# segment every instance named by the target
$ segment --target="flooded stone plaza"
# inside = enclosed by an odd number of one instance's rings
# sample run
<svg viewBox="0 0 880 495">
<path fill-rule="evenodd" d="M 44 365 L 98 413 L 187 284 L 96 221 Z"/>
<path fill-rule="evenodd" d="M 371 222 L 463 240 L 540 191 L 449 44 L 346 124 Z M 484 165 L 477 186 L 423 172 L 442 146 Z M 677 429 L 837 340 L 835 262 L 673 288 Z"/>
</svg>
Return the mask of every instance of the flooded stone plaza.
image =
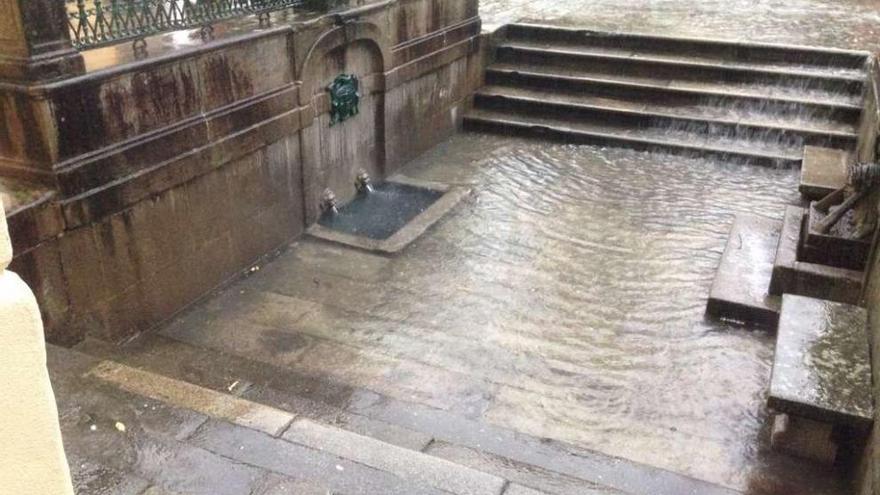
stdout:
<svg viewBox="0 0 880 495">
<path fill-rule="evenodd" d="M 772 336 L 705 320 L 705 301 L 733 214 L 742 210 L 774 216 L 784 202 L 796 200 L 794 171 L 730 165 L 621 150 L 548 144 L 465 133 L 448 141 L 404 169 L 406 174 L 434 181 L 467 185 L 474 190 L 466 203 L 398 257 L 394 259 L 303 241 L 256 273 L 164 330 L 163 336 L 318 376 L 532 436 L 571 444 L 741 490 L 768 475 L 761 437 L 766 420 L 763 404 L 773 349 Z"/>
<path fill-rule="evenodd" d="M 45 327 L 47 364 L 75 495 L 575 495 L 875 495 L 880 492 L 875 406 L 880 262 L 876 261 L 877 225 L 860 205 L 876 201 L 880 90 L 880 2 L 873 0 L 559 0 L 393 0 L 355 3 L 313 12 L 295 1 L 279 12 L 249 1 L 247 11 L 142 36 L 117 36 L 125 17 L 114 1 L 103 21 L 100 2 L 67 2 L 66 41 L 79 60 L 26 76 L 0 71 L 10 83 L 0 109 L 16 145 L 0 143 L 0 186 L 16 257 L 10 266 L 35 292 Z M 871 231 L 858 239 L 841 224 Z"/>
</svg>

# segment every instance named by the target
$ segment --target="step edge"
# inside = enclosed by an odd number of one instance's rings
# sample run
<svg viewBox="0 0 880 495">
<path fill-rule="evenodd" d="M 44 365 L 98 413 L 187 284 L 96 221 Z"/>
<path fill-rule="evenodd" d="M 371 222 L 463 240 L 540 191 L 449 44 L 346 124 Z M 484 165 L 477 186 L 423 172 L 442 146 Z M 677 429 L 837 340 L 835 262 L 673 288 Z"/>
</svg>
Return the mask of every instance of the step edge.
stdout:
<svg viewBox="0 0 880 495">
<path fill-rule="evenodd" d="M 579 82 L 587 84 L 606 84 L 616 86 L 624 86 L 630 88 L 682 93 L 712 97 L 719 97 L 747 99 L 769 101 L 784 104 L 825 107 L 831 109 L 854 111 L 861 113 L 863 109 L 860 105 L 856 104 L 793 98 L 765 95 L 761 95 L 757 93 L 728 93 L 721 91 L 687 88 L 678 88 L 661 85 L 610 78 L 606 78 L 579 76 L 501 68 L 495 67 L 496 63 L 486 69 L 487 73 L 512 76 L 520 75 L 535 78 L 553 80 L 562 80 L 570 82 Z"/>
<path fill-rule="evenodd" d="M 617 108 L 609 106 L 552 100 L 541 100 L 534 98 L 501 94 L 488 92 L 484 88 L 477 91 L 475 97 L 488 98 L 496 98 L 519 101 L 539 105 L 565 107 L 596 111 L 654 118 L 661 118 L 730 126 L 740 126 L 815 136 L 829 136 L 834 138 L 858 140 L 858 132 L 835 131 L 759 123 L 755 121 L 737 121 L 715 118 L 705 118 L 691 115 Z"/>
<path fill-rule="evenodd" d="M 691 150 L 697 152 L 706 152 L 740 156 L 746 158 L 796 163 L 800 163 L 802 156 L 789 155 L 761 154 L 743 150 L 691 145 L 680 143 L 656 140 L 645 138 L 626 137 L 607 133 L 586 131 L 562 127 L 556 127 L 542 124 L 538 125 L 502 119 L 497 119 L 475 116 L 471 113 L 464 116 L 464 120 L 492 125 L 504 125 L 523 129 L 538 128 L 543 127 L 559 133 L 586 136 L 626 142 L 638 143 L 660 147 L 665 147 Z"/>
<path fill-rule="evenodd" d="M 792 70 L 792 71 L 751 67 L 744 65 L 729 66 L 721 63 L 703 62 L 692 60 L 673 60 L 661 57 L 636 54 L 629 56 L 612 53 L 603 53 L 595 51 L 588 51 L 570 50 L 558 48 L 545 48 L 521 45 L 514 43 L 505 42 L 496 46 L 496 50 L 510 50 L 516 52 L 526 52 L 532 54 L 548 53 L 557 56 L 577 58 L 585 58 L 634 63 L 643 63 L 657 65 L 666 65 L 679 68 L 708 69 L 729 72 L 738 72 L 762 75 L 785 77 L 793 77 L 854 84 L 866 84 L 868 80 L 867 73 L 860 77 L 837 74 L 825 74 L 814 72 Z"/>
<path fill-rule="evenodd" d="M 767 49 L 777 49 L 808 52 L 826 55 L 844 55 L 867 60 L 873 56 L 871 52 L 864 50 L 858 50 L 785 43 L 760 42 L 744 42 L 731 39 L 713 38 L 705 38 L 690 36 L 667 36 L 647 33 L 618 31 L 607 31 L 550 25 L 546 24 L 523 22 L 515 22 L 507 26 L 515 28 L 536 29 L 572 33 L 589 33 L 614 37 L 630 37 L 635 39 L 650 40 L 675 41 L 694 43 L 717 46 Z"/>
</svg>

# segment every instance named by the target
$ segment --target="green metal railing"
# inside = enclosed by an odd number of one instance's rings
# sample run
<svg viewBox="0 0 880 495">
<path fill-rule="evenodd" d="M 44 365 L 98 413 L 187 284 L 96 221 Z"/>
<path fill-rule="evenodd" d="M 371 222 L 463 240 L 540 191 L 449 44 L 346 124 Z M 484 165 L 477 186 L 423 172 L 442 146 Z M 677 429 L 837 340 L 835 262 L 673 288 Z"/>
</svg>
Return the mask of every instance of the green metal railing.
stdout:
<svg viewBox="0 0 880 495">
<path fill-rule="evenodd" d="M 77 49 L 91 48 L 127 40 L 141 40 L 146 36 L 174 30 L 201 28 L 209 33 L 213 22 L 254 14 L 263 14 L 273 10 L 300 6 L 306 3 L 313 3 L 308 0 L 69 0 L 67 4 L 68 19 L 72 42 Z"/>
</svg>

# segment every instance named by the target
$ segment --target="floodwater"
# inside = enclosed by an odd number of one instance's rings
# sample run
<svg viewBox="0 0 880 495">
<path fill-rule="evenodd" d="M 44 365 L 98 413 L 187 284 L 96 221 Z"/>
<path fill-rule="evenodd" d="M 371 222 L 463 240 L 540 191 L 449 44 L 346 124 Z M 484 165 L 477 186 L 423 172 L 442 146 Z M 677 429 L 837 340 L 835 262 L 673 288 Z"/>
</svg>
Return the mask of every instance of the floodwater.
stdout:
<svg viewBox="0 0 880 495">
<path fill-rule="evenodd" d="M 591 0 L 587 2 L 580 0 L 481 0 L 480 13 L 486 26 L 499 25 L 517 21 L 574 26 L 582 28 L 610 31 L 646 33 L 661 35 L 699 37 L 822 46 L 852 49 L 880 50 L 880 3 L 876 0 Z"/>
<path fill-rule="evenodd" d="M 165 329 L 162 335 L 202 348 L 215 349 L 474 421 L 660 468 L 749 493 L 843 493 L 821 470 L 769 451 L 766 402 L 774 344 L 773 334 L 705 319 L 704 314 L 708 293 L 735 214 L 742 211 L 781 219 L 785 204 L 799 201 L 797 169 L 778 169 L 616 149 L 561 144 L 474 133 L 457 134 L 404 168 L 405 176 L 471 188 L 471 195 L 399 255 L 385 257 L 304 238 L 272 262 Z"/>
<path fill-rule="evenodd" d="M 472 200 L 395 262 L 399 275 L 395 280 L 431 303 L 431 311 L 409 314 L 408 323 L 424 323 L 470 343 L 456 348 L 456 338 L 436 349 L 430 359 L 454 369 L 498 383 L 482 412 L 491 422 L 535 435 L 564 441 L 737 488 L 746 488 L 764 467 L 759 438 L 766 423 L 765 399 L 774 349 L 771 335 L 705 320 L 704 313 L 707 295 L 735 212 L 745 211 L 781 219 L 784 204 L 797 201 L 797 171 L 718 163 L 624 150 L 552 144 L 466 133 L 449 140 L 406 170 L 420 179 L 469 184 L 475 189 Z"/>
</svg>

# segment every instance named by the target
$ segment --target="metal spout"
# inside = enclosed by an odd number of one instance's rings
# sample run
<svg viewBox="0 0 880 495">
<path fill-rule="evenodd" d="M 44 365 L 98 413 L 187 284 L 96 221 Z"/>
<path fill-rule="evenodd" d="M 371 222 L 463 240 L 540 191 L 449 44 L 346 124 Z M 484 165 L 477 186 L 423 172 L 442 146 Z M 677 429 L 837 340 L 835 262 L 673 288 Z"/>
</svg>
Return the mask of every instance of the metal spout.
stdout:
<svg viewBox="0 0 880 495">
<path fill-rule="evenodd" d="M 355 181 L 355 185 L 358 192 L 365 193 L 369 194 L 373 192 L 372 180 L 368 173 L 365 170 L 361 169 L 358 173 Z"/>
<path fill-rule="evenodd" d="M 336 195 L 329 188 L 324 191 L 322 198 L 321 205 L 321 211 L 330 211 L 334 215 L 338 214 L 338 201 Z"/>
</svg>

